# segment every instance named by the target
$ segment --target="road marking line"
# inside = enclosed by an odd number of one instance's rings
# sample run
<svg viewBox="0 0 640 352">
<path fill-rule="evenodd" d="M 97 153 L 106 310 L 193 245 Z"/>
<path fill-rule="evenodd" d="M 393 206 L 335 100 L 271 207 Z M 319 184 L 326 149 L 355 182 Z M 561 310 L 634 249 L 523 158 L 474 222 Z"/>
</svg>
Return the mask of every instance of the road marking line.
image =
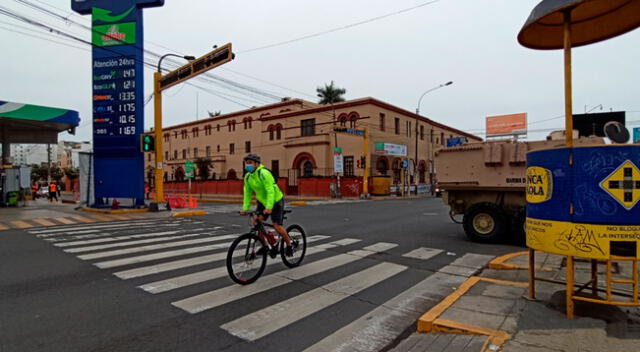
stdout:
<svg viewBox="0 0 640 352">
<path fill-rule="evenodd" d="M 53 219 L 61 223 L 66 224 L 75 224 L 77 223 L 67 218 L 63 217 L 58 217 Z"/>
<path fill-rule="evenodd" d="M 104 269 L 140 263 L 179 256 L 216 250 L 226 248 L 232 243 L 227 241 L 226 243 L 197 247 L 150 254 L 139 256 L 96 263 L 94 264 L 99 268 Z"/>
<path fill-rule="evenodd" d="M 110 221 L 114 220 L 112 218 L 101 215 L 89 215 L 89 217 L 94 218 L 101 221 Z"/>
<path fill-rule="evenodd" d="M 333 243 L 337 245 L 344 246 L 345 246 L 363 241 L 360 239 L 346 238 L 344 239 L 332 242 Z"/>
<path fill-rule="evenodd" d="M 218 268 L 207 270 L 171 278 L 138 286 L 140 288 L 150 293 L 155 294 L 165 292 L 176 289 L 227 276 L 228 274 L 226 266 Z M 318 253 L 323 252 L 328 249 L 337 246 L 336 241 L 328 244 L 316 246 L 312 248 L 308 248 L 305 257 Z M 266 262 L 267 267 L 272 265 L 279 264 L 279 261 L 271 260 Z"/>
<path fill-rule="evenodd" d="M 91 223 L 95 222 L 95 220 L 87 218 L 88 217 L 79 216 L 75 216 L 72 218 L 81 222 L 87 223 Z"/>
<path fill-rule="evenodd" d="M 238 300 L 280 286 L 314 275 L 318 274 L 352 262 L 362 259 L 362 257 L 347 253 L 345 254 L 339 254 L 317 261 L 283 272 L 279 272 L 263 277 L 259 278 L 259 285 L 242 286 L 238 285 L 232 285 L 217 290 L 211 291 L 171 303 L 175 306 L 193 314 L 214 308 L 230 302 Z M 374 252 L 369 252 L 370 256 Z"/>
<path fill-rule="evenodd" d="M 368 251 L 370 251 L 376 253 L 381 253 L 398 246 L 398 244 L 382 242 L 380 242 L 363 248 L 363 250 Z"/>
<path fill-rule="evenodd" d="M 54 233 L 70 231 L 82 230 L 86 230 L 99 228 L 120 227 L 124 227 L 140 225 L 152 225 L 157 223 L 146 221 L 138 221 L 134 222 L 130 222 L 126 224 L 119 223 L 109 224 L 94 224 L 90 225 L 84 224 L 79 224 L 75 226 L 61 226 L 54 229 L 30 230 L 29 233 L 33 234 Z"/>
<path fill-rule="evenodd" d="M 93 229 L 85 229 L 77 231 L 72 231 L 68 230 L 64 231 L 57 231 L 58 229 L 54 229 L 49 232 L 45 231 L 36 235 L 36 236 L 40 238 L 59 237 L 67 237 L 70 235 L 97 233 L 102 231 L 119 230 L 123 230 L 125 231 L 130 230 L 134 231 L 138 230 L 152 227 L 156 230 L 162 227 L 169 227 L 182 226 L 182 224 L 151 224 L 147 225 L 142 225 L 138 226 L 132 225 L 110 226 L 105 226 L 95 225 Z M 34 233 L 33 231 L 30 232 Z"/>
<path fill-rule="evenodd" d="M 16 220 L 17 221 L 12 221 L 10 222 L 14 228 L 22 229 L 34 227 L 34 226 L 24 221 Z"/>
<path fill-rule="evenodd" d="M 139 240 L 135 241 L 128 241 L 83 247 L 79 247 L 66 249 L 64 251 L 68 253 L 75 253 L 99 250 L 143 244 L 173 240 L 199 236 L 203 234 L 197 233 L 195 234 L 185 234 L 174 236 L 164 236 L 160 237 L 154 236 L 155 238 Z M 119 238 L 111 237 L 116 241 L 132 239 L 129 236 Z M 165 232 L 164 235 L 174 235 L 180 232 L 178 231 L 172 231 L 168 232 Z M 59 243 L 57 244 L 53 244 L 59 247 L 65 243 Z M 80 242 L 88 242 L 86 241 L 77 241 Z"/>
<path fill-rule="evenodd" d="M 165 272 L 184 268 L 217 261 L 225 260 L 227 256 L 227 252 L 185 259 L 164 263 L 148 266 L 136 268 L 114 273 L 114 275 L 122 279 L 130 279 Z M 336 246 L 329 244 L 324 244 L 315 247 L 306 249 L 308 254 L 316 248 L 322 248 L 326 249 Z M 313 236 L 307 239 L 307 244 L 324 238 L 312 238 Z M 323 237 L 327 236 L 319 236 Z"/>
<path fill-rule="evenodd" d="M 153 237 L 176 234 L 182 232 L 179 230 L 174 231 L 170 231 L 151 233 L 137 233 L 126 235 L 119 235 L 115 233 L 101 233 L 100 236 L 92 235 L 71 236 L 63 239 L 44 239 L 51 242 L 52 242 L 55 247 L 66 247 L 80 245 L 85 245 L 114 242 L 131 239 L 135 239 L 149 237 Z M 199 231 L 203 229 L 195 229 L 189 231 Z M 184 232 L 184 234 L 191 234 L 188 232 Z M 115 236 L 116 237 L 110 237 L 108 236 Z"/>
<path fill-rule="evenodd" d="M 220 326 L 233 335 L 250 341 L 254 341 L 272 333 L 323 309 L 335 304 L 355 294 L 379 283 L 407 269 L 407 267 L 391 263 L 382 263 L 377 265 L 286 300 Z"/>
<path fill-rule="evenodd" d="M 32 221 L 44 226 L 53 226 L 58 225 L 54 223 L 43 218 L 35 218 L 37 219 L 32 219 Z"/>
<path fill-rule="evenodd" d="M 235 238 L 237 236 L 231 235 L 222 236 L 213 238 L 203 238 L 174 242 L 130 248 L 123 249 L 104 252 L 101 252 L 83 255 L 79 255 L 78 258 L 84 260 L 90 260 L 109 257 L 118 256 L 126 254 L 137 253 L 169 248 L 198 244 L 222 241 Z"/>
<path fill-rule="evenodd" d="M 421 247 L 414 250 L 404 254 L 401 256 L 405 257 L 423 260 L 427 260 L 443 252 L 443 250 L 430 248 Z"/>
</svg>

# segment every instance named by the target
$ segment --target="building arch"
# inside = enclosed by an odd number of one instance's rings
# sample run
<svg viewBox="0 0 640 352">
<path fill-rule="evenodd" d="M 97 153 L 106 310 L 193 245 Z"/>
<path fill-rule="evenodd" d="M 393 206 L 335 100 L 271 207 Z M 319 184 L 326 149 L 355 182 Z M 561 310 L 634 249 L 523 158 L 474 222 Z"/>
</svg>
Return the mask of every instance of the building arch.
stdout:
<svg viewBox="0 0 640 352">
<path fill-rule="evenodd" d="M 358 113 L 355 111 L 353 111 L 349 113 L 348 117 L 350 125 L 350 128 L 356 128 L 357 121 L 360 117 Z"/>
<path fill-rule="evenodd" d="M 347 121 L 348 119 L 348 115 L 345 113 L 341 113 L 338 117 L 337 119 L 341 127 L 342 126 L 346 126 Z"/>
<path fill-rule="evenodd" d="M 299 170 L 301 177 L 309 177 L 313 176 L 313 169 L 317 168 L 317 164 L 313 156 L 309 153 L 305 152 L 300 152 L 294 159 L 292 166 L 293 169 Z"/>
</svg>

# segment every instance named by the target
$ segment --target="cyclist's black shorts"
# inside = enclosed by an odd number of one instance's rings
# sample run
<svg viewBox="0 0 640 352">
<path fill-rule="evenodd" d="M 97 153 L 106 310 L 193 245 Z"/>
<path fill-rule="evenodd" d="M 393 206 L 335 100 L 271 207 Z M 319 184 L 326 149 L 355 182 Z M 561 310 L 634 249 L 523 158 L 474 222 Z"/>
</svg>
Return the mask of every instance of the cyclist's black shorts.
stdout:
<svg viewBox="0 0 640 352">
<path fill-rule="evenodd" d="M 276 224 L 283 225 L 284 212 L 284 208 L 285 202 L 283 197 L 279 202 L 274 203 L 271 215 L 270 213 L 272 223 Z M 269 215 L 263 214 L 265 207 L 262 203 L 258 201 L 257 204 L 256 212 L 264 215 L 264 219 L 267 220 L 269 217 Z"/>
</svg>

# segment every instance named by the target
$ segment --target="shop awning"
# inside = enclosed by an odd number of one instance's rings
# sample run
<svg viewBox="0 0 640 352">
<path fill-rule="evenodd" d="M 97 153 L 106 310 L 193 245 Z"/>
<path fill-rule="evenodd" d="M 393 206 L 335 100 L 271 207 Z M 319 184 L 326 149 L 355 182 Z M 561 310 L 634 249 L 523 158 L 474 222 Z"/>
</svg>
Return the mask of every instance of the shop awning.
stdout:
<svg viewBox="0 0 640 352">
<path fill-rule="evenodd" d="M 79 112 L 72 110 L 28 104 L 0 101 L 0 141 L 11 143 L 56 143 L 58 133 L 66 131 L 74 135 L 76 127 L 80 124 Z"/>
</svg>

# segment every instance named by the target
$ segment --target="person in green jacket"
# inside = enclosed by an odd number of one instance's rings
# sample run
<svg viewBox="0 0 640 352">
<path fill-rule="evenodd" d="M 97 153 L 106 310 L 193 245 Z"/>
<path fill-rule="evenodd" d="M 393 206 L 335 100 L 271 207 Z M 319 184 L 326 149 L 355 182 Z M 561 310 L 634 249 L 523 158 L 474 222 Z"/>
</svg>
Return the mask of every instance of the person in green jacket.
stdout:
<svg viewBox="0 0 640 352">
<path fill-rule="evenodd" d="M 252 193 L 256 193 L 257 205 L 256 211 L 258 215 L 254 220 L 264 221 L 271 216 L 273 227 L 284 240 L 286 244 L 285 255 L 290 256 L 294 255 L 291 240 L 283 226 L 284 210 L 284 196 L 277 184 L 271 172 L 261 164 L 261 157 L 255 154 L 248 154 L 244 159 L 244 167 L 247 172 L 244 178 L 244 196 L 243 207 L 240 214 L 245 216 L 250 207 Z M 266 238 L 262 239 L 266 242 Z"/>
</svg>

